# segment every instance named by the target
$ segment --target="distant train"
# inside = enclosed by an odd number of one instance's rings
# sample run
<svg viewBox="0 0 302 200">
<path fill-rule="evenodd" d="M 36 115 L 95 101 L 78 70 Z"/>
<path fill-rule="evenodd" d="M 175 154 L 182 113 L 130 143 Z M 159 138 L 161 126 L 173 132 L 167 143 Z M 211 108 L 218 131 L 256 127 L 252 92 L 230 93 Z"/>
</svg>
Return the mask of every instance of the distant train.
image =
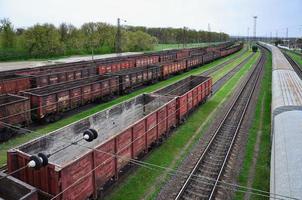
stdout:
<svg viewBox="0 0 302 200">
<path fill-rule="evenodd" d="M 0 121 L 13 125 L 26 126 L 34 121 L 38 121 L 53 122 L 61 118 L 62 114 L 67 111 L 73 109 L 91 102 L 100 101 L 107 101 L 119 95 L 131 92 L 138 87 L 148 84 L 152 84 L 160 80 L 167 79 L 172 75 L 181 73 L 219 58 L 229 55 L 242 49 L 243 44 L 226 43 L 215 47 L 210 47 L 211 51 L 206 48 L 198 48 L 163 52 L 107 59 L 103 60 L 89 61 L 47 66 L 30 69 L 16 70 L 0 73 L 4 77 L 9 77 L 9 79 L 2 79 L 2 92 L 13 93 L 17 93 L 22 96 L 7 94 L 0 95 Z M 6 140 L 18 133 L 13 131 L 0 123 L 0 141 Z"/>
</svg>

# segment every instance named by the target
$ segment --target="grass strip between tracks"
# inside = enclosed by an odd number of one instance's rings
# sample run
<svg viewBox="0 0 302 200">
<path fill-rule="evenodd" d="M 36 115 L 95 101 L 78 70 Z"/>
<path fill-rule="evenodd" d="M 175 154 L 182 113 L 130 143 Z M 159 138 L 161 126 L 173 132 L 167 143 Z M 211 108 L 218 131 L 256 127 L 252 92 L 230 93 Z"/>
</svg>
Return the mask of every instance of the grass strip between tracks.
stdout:
<svg viewBox="0 0 302 200">
<path fill-rule="evenodd" d="M 252 183 L 251 187 L 256 188 L 262 190 L 269 191 L 270 169 L 270 156 L 271 144 L 270 140 L 271 126 L 271 82 L 272 60 L 271 53 L 268 53 L 268 58 L 265 63 L 264 76 L 262 80 L 261 85 L 259 96 L 256 107 L 252 124 L 248 134 L 248 137 L 243 164 L 238 179 L 238 184 L 241 185 L 247 186 L 249 179 L 251 179 Z M 258 157 L 256 162 L 254 174 L 251 178 L 249 175 L 254 157 L 258 152 Z M 261 133 L 260 138 L 259 149 L 255 150 L 257 134 Z M 235 199 L 244 199 L 244 194 L 237 192 Z M 250 199 L 264 199 L 264 197 L 258 196 L 250 196 Z"/>
<path fill-rule="evenodd" d="M 302 55 L 298 55 L 292 52 L 288 51 L 285 52 L 298 64 L 301 69 L 302 69 Z"/>
<path fill-rule="evenodd" d="M 202 136 L 213 119 L 215 112 L 219 110 L 220 106 L 228 99 L 241 79 L 251 68 L 251 67 L 256 61 L 260 54 L 258 52 L 230 79 L 226 83 L 220 90 L 203 105 L 198 108 L 188 119 L 185 123 L 181 126 L 159 147 L 153 150 L 144 161 L 158 165 L 176 169 L 180 164 L 183 159 L 187 156 L 194 146 Z M 115 188 L 114 188 L 112 193 L 104 199 L 116 200 L 121 199 L 125 200 L 146 199 L 155 199 L 163 185 L 170 177 L 166 170 L 157 170 L 155 171 L 141 167 L 137 167 L 139 168 L 132 173 L 122 182 Z"/>
<path fill-rule="evenodd" d="M 244 50 L 243 48 L 242 50 L 234 54 L 224 58 L 222 58 L 213 62 L 179 75 L 171 77 L 170 79 L 156 83 L 156 84 L 146 87 L 131 93 L 127 95 L 122 96 L 108 102 L 97 105 L 94 107 L 66 118 L 58 121 L 54 123 L 48 125 L 38 130 L 33 133 L 22 135 L 18 137 L 13 138 L 5 143 L 0 144 L 0 167 L 6 163 L 6 151 L 11 148 L 24 143 L 58 129 L 69 124 L 105 109 L 134 97 L 140 94 L 152 92 L 158 89 L 174 83 L 191 75 L 196 75 L 201 73 L 224 62 L 233 58 L 242 53 Z M 243 57 L 247 57 L 251 52 L 246 52 L 238 59 L 237 59 L 227 66 L 231 66 L 235 67 Z"/>
</svg>

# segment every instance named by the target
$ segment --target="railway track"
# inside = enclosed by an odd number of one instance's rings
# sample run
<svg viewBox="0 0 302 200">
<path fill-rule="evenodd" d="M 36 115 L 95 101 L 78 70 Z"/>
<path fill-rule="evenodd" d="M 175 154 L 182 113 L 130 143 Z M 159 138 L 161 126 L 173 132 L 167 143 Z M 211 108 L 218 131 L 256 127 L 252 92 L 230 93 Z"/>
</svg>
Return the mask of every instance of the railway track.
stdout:
<svg viewBox="0 0 302 200">
<path fill-rule="evenodd" d="M 298 63 L 293 60 L 287 53 L 283 51 L 283 53 L 286 58 L 289 62 L 293 68 L 294 70 L 300 78 L 301 80 L 302 78 L 302 70 Z"/>
<path fill-rule="evenodd" d="M 265 60 L 265 56 L 263 53 L 262 55 L 253 71 L 249 76 L 249 77 L 233 102 L 232 105 L 224 117 L 222 121 L 216 130 L 213 136 L 200 157 L 199 158 L 196 164 L 174 199 L 184 199 L 188 200 L 192 199 L 214 199 L 227 162 L 230 155 L 244 116 L 262 70 Z"/>
<path fill-rule="evenodd" d="M 252 54 L 250 55 L 242 61 L 235 67 L 232 69 L 222 77 L 214 83 L 212 88 L 213 92 L 211 93 L 215 94 L 228 80 L 244 66 L 252 57 L 254 55 Z M 206 76 L 208 75 L 201 74 L 199 75 Z"/>
<path fill-rule="evenodd" d="M 244 55 L 247 51 L 247 49 L 244 50 L 244 51 L 233 58 L 230 59 L 214 67 L 209 69 L 201 74 L 203 76 L 208 76 L 215 72 L 216 71 L 217 71 L 221 69 L 225 66 L 233 62 L 237 59 Z"/>
<path fill-rule="evenodd" d="M 209 69 L 206 71 L 198 75 L 204 76 L 208 76 L 217 71 L 221 69 L 225 66 L 233 62 L 237 59 L 239 58 L 247 52 L 247 50 L 246 48 L 243 52 L 230 59 L 226 61 L 221 63 L 214 67 Z M 64 113 L 62 113 L 62 118 L 60 119 L 65 119 L 76 114 L 83 112 L 96 106 L 95 105 L 93 102 L 92 104 L 88 104 L 69 111 Z M 228 79 L 224 76 L 213 85 L 213 93 L 215 93 L 227 80 Z M 30 131 L 31 130 L 37 130 L 44 127 L 46 126 L 38 123 L 34 123 L 29 126 Z M 238 68 L 241 63 L 225 75 L 227 75 L 229 78 L 237 71 L 238 71 Z M 244 62 L 246 60 L 245 58 Z"/>
</svg>

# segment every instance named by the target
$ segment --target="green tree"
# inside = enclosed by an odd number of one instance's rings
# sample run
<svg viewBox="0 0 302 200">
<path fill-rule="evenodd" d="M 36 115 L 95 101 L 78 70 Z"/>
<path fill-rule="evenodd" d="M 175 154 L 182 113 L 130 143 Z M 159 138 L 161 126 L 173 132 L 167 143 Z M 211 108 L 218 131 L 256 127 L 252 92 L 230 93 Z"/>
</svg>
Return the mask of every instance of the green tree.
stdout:
<svg viewBox="0 0 302 200">
<path fill-rule="evenodd" d="M 25 47 L 28 52 L 33 56 L 39 56 L 46 57 L 50 56 L 59 55 L 63 53 L 63 46 L 60 40 L 60 35 L 58 30 L 51 24 L 44 24 L 42 25 L 38 24 L 26 30 L 24 37 L 25 41 Z"/>
<path fill-rule="evenodd" d="M 138 31 L 132 32 L 129 31 L 125 33 L 126 36 L 122 39 L 127 40 L 121 44 L 123 44 L 122 50 L 123 48 L 123 51 L 140 51 L 151 50 L 153 49 L 155 44 L 157 44 L 157 39 L 142 31 Z"/>
<path fill-rule="evenodd" d="M 9 20 L 10 19 L 5 18 L 1 20 L 0 19 L 0 24 L 1 42 L 1 47 L 4 49 L 13 48 L 15 43 L 15 33 L 12 24 Z"/>
</svg>

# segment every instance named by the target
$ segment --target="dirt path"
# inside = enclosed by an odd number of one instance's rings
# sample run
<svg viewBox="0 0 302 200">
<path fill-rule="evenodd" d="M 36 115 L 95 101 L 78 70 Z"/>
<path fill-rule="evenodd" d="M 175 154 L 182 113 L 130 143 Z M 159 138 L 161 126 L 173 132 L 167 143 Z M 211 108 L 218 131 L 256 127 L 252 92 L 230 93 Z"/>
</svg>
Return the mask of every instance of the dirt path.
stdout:
<svg viewBox="0 0 302 200">
<path fill-rule="evenodd" d="M 259 123 L 256 140 L 254 148 L 254 155 L 252 160 L 252 164 L 249 170 L 247 186 L 249 188 L 251 188 L 254 180 L 256 168 L 256 166 L 259 154 L 261 141 L 261 137 L 263 132 L 262 129 L 263 129 L 264 111 L 265 95 L 264 95 L 261 100 L 260 125 Z M 249 200 L 251 196 L 250 191 L 249 189 L 248 192 L 246 192 L 244 196 L 244 200 Z"/>
</svg>

